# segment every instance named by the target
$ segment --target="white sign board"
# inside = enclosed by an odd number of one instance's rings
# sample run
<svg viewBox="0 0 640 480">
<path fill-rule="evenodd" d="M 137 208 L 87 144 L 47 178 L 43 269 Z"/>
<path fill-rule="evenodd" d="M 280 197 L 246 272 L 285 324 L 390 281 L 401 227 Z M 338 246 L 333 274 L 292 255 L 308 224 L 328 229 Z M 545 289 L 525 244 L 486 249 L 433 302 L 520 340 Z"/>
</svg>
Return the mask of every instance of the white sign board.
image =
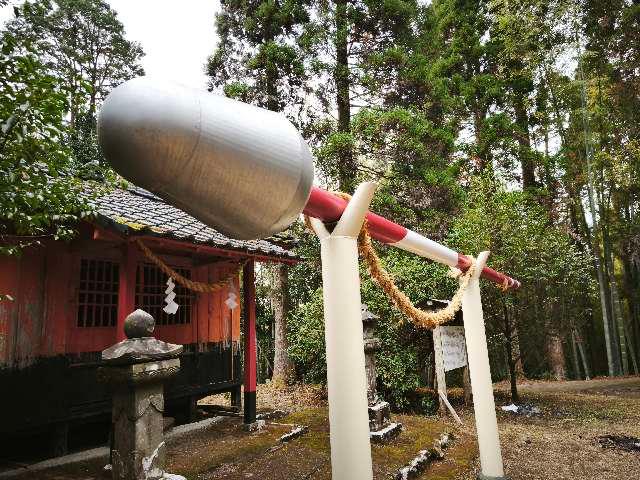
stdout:
<svg viewBox="0 0 640 480">
<path fill-rule="evenodd" d="M 440 328 L 440 333 L 444 370 L 447 371 L 463 367 L 467 364 L 466 346 L 464 332 L 464 327 L 460 326 L 444 326 Z"/>
</svg>

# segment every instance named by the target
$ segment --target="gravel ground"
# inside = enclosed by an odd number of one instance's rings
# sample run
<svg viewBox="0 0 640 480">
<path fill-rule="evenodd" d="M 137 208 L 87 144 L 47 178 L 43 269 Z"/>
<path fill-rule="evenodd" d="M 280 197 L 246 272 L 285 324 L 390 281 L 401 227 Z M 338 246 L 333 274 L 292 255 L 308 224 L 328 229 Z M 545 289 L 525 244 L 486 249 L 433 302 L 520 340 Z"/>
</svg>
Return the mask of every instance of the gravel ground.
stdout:
<svg viewBox="0 0 640 480">
<path fill-rule="evenodd" d="M 598 379 L 585 382 L 530 382 L 519 389 L 523 402 L 534 404 L 542 410 L 540 416 L 524 417 L 500 411 L 498 417 L 501 443 L 506 473 L 513 480 L 636 480 L 640 478 L 640 452 L 628 452 L 621 449 L 603 448 L 597 438 L 608 434 L 640 437 L 640 377 L 621 379 Z M 496 394 L 496 405 L 505 405 L 511 403 L 503 389 Z M 468 479 L 475 478 L 475 474 L 469 474 Z M 466 423 L 472 426 L 474 422 L 470 421 Z"/>
</svg>

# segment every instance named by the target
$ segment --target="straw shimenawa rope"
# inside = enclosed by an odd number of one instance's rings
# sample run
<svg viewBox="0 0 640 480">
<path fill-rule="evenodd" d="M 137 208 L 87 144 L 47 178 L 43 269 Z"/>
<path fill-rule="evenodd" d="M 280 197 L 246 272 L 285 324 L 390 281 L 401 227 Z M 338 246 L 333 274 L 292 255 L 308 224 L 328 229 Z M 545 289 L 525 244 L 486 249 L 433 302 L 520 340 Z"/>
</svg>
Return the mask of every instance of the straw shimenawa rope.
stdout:
<svg viewBox="0 0 640 480">
<path fill-rule="evenodd" d="M 358 249 L 360 254 L 366 262 L 371 276 L 398 309 L 418 326 L 428 329 L 432 329 L 453 319 L 456 313 L 461 307 L 463 294 L 475 272 L 476 268 L 475 258 L 470 257 L 471 265 L 460 279 L 460 286 L 447 306 L 437 311 L 425 311 L 418 308 L 412 303 L 408 296 L 397 287 L 392 277 L 384 268 L 372 244 L 365 219 L 358 238 Z M 349 201 L 351 196 L 341 192 L 334 192 L 335 195 Z M 305 214 L 305 224 L 312 230 L 309 218 Z M 463 273 L 455 268 L 455 276 L 459 276 Z"/>
<path fill-rule="evenodd" d="M 138 237 L 135 241 L 147 258 L 155 264 L 168 276 L 181 285 L 190 290 L 202 293 L 210 293 L 215 292 L 226 286 L 233 277 L 235 277 L 247 262 L 249 260 L 239 263 L 238 268 L 231 272 L 223 278 L 213 283 L 204 283 L 191 280 L 181 275 L 170 267 L 154 254 L 151 251 Z"/>
</svg>

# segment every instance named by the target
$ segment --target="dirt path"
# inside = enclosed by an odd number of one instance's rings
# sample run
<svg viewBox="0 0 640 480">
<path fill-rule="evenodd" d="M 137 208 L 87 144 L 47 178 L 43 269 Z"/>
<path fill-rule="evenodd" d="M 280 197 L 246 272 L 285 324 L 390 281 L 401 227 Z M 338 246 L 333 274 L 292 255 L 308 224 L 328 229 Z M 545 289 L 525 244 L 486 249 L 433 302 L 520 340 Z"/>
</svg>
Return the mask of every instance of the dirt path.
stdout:
<svg viewBox="0 0 640 480">
<path fill-rule="evenodd" d="M 618 449 L 603 448 L 598 438 L 606 434 L 640 437 L 640 377 L 623 378 L 560 382 L 532 382 L 519 386 L 522 402 L 534 404 L 541 409 L 541 415 L 528 418 L 501 411 L 499 406 L 511 403 L 506 391 L 501 387 L 496 393 L 496 400 L 501 441 L 506 473 L 513 480 L 636 480 L 640 478 L 640 452 L 629 452 Z"/>
<path fill-rule="evenodd" d="M 630 398 L 640 398 L 640 377 L 634 376 L 632 377 L 626 377 L 609 379 L 607 378 L 600 378 L 589 380 L 557 382 L 536 382 L 519 384 L 518 388 L 520 392 L 557 393 L 594 394 L 619 396 Z"/>
</svg>

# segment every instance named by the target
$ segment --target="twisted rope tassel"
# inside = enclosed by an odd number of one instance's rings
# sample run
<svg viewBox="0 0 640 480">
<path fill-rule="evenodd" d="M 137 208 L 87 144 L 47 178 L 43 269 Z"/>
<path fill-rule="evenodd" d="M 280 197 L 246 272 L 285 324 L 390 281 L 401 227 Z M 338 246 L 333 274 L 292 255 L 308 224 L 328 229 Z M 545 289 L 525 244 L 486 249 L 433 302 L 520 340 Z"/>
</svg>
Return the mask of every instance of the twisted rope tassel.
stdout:
<svg viewBox="0 0 640 480">
<path fill-rule="evenodd" d="M 372 243 L 365 220 L 358 237 L 358 248 L 360 255 L 367 264 L 369 273 L 376 284 L 381 288 L 396 307 L 405 315 L 412 320 L 414 324 L 420 327 L 431 329 L 450 321 L 454 318 L 456 313 L 461 307 L 463 294 L 476 270 L 476 263 L 474 258 L 470 257 L 471 265 L 461 278 L 459 287 L 447 306 L 437 311 L 427 311 L 417 308 L 411 301 L 408 296 L 397 287 L 392 277 L 383 266 Z M 334 194 L 348 201 L 352 197 L 345 193 L 339 192 Z M 308 216 L 305 215 L 305 223 L 313 232 Z M 455 276 L 459 276 L 463 273 L 457 270 Z"/>
<path fill-rule="evenodd" d="M 239 273 L 248 260 L 239 263 L 238 268 L 221 279 L 213 283 L 206 283 L 193 281 L 183 276 L 171 268 L 158 257 L 143 243 L 141 239 L 136 238 L 135 241 L 147 258 L 153 262 L 157 266 L 168 276 L 181 285 L 190 290 L 202 293 L 212 293 L 217 291 L 227 285 L 229 281 Z"/>
</svg>

